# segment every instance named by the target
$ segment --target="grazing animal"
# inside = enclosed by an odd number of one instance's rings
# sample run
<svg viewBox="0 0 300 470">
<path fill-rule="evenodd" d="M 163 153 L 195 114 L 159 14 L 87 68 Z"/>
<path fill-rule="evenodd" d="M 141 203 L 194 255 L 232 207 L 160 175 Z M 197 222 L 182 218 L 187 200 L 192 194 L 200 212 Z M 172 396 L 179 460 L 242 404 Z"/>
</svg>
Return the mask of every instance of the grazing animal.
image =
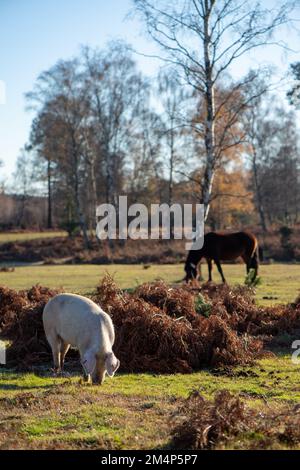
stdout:
<svg viewBox="0 0 300 470">
<path fill-rule="evenodd" d="M 78 348 L 80 355 L 82 365 L 84 369 L 84 377 L 86 381 L 92 380 L 93 382 L 103 384 L 106 372 L 111 378 L 118 368 L 120 363 L 113 353 L 112 348 L 115 338 L 113 323 L 110 317 L 97 305 L 89 299 L 78 295 L 65 293 L 57 295 L 50 300 L 46 305 L 43 312 L 43 321 L 45 333 L 52 350 L 54 364 L 54 368 L 58 373 L 62 370 L 64 363 L 65 356 L 70 346 Z"/>
<path fill-rule="evenodd" d="M 250 269 L 254 269 L 254 280 L 257 276 L 259 263 L 258 244 L 256 237 L 252 234 L 248 232 L 240 232 L 227 234 L 223 233 L 209 232 L 204 237 L 204 244 L 202 248 L 198 250 L 191 250 L 188 255 L 185 263 L 186 281 L 193 279 L 197 279 L 198 275 L 197 265 L 203 257 L 207 260 L 209 275 L 209 281 L 212 281 L 212 261 L 214 261 L 224 283 L 226 282 L 222 269 L 220 261 L 229 261 L 234 260 L 239 257 L 242 257 L 247 267 L 247 273 L 249 273 Z"/>
</svg>

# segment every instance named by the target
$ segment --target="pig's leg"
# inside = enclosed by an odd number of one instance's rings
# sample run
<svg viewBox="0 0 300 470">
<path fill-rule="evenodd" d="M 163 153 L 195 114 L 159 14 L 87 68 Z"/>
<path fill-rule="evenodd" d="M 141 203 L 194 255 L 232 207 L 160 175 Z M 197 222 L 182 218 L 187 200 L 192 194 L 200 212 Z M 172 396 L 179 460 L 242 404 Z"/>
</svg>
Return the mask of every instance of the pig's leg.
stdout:
<svg viewBox="0 0 300 470">
<path fill-rule="evenodd" d="M 89 383 L 91 383 L 91 375 L 86 373 L 84 370 L 83 374 L 83 378 L 84 382 Z"/>
<path fill-rule="evenodd" d="M 81 361 L 83 368 L 84 374 L 83 372 L 83 377 L 85 382 L 91 383 L 91 376 L 96 366 L 96 357 L 95 353 L 91 350 L 87 350 L 83 351 L 81 349 L 80 353 Z"/>
<path fill-rule="evenodd" d="M 105 377 L 105 373 L 106 371 L 105 366 L 105 362 L 103 358 L 97 358 L 96 366 L 92 377 L 93 383 L 98 384 L 103 384 Z"/>
<path fill-rule="evenodd" d="M 63 341 L 61 341 L 60 354 L 61 354 L 60 359 L 61 365 L 61 369 L 62 371 L 64 367 L 64 363 L 65 357 L 71 345 Z"/>
<path fill-rule="evenodd" d="M 61 341 L 60 339 L 55 332 L 51 332 L 47 337 L 49 343 L 51 347 L 52 351 L 54 365 L 54 369 L 55 373 L 60 373 L 61 369 L 61 364 L 60 360 L 61 356 Z"/>
</svg>

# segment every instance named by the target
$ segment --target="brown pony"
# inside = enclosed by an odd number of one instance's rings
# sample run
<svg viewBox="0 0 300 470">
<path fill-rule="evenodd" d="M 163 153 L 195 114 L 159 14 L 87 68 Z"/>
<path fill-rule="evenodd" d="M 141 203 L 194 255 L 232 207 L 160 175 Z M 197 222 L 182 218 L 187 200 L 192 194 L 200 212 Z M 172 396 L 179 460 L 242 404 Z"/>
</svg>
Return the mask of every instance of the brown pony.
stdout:
<svg viewBox="0 0 300 470">
<path fill-rule="evenodd" d="M 259 263 L 258 244 L 256 237 L 252 234 L 247 232 L 240 232 L 228 234 L 211 232 L 204 235 L 204 244 L 202 249 L 190 251 L 186 259 L 185 268 L 186 275 L 185 280 L 197 279 L 198 275 L 198 271 L 197 267 L 200 260 L 204 257 L 207 261 L 209 273 L 209 281 L 212 281 L 212 261 L 214 261 L 216 265 L 224 283 L 226 282 L 221 266 L 220 261 L 231 261 L 241 256 L 247 267 L 247 273 L 249 273 L 250 269 L 254 269 L 254 280 L 257 276 Z"/>
</svg>

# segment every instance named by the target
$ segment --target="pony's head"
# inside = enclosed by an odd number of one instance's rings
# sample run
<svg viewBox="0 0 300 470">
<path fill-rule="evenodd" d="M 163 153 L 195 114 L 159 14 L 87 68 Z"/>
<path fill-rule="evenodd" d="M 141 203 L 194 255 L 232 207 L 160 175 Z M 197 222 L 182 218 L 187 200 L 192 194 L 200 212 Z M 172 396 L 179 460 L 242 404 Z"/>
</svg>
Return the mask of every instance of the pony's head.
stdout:
<svg viewBox="0 0 300 470">
<path fill-rule="evenodd" d="M 190 261 L 187 261 L 184 268 L 186 273 L 185 280 L 187 282 L 191 280 L 199 278 L 198 277 L 198 272 L 197 265 Z"/>
</svg>

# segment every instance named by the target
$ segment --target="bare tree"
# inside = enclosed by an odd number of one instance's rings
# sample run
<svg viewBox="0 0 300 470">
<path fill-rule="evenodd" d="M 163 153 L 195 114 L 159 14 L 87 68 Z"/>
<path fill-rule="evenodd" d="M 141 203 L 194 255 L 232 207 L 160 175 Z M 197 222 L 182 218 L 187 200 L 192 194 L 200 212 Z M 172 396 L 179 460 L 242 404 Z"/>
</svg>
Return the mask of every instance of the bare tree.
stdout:
<svg viewBox="0 0 300 470">
<path fill-rule="evenodd" d="M 264 235 L 267 231 L 268 224 L 277 223 L 288 225 L 297 221 L 299 209 L 299 146 L 295 115 L 279 105 L 273 94 L 258 98 L 245 113 L 243 123 L 247 140 L 244 153 L 251 163 L 251 170 L 255 197 L 255 201 Z M 252 84 L 257 88 L 267 86 L 263 83 Z"/>
<path fill-rule="evenodd" d="M 59 144 L 56 138 L 57 132 L 55 118 L 49 110 L 47 110 L 47 105 L 45 105 L 43 111 L 39 113 L 33 121 L 31 126 L 30 143 L 27 147 L 29 151 L 34 152 L 35 158 L 35 170 L 34 177 L 36 181 L 42 182 L 46 185 L 47 199 L 47 229 L 53 229 L 53 181 L 56 164 L 56 160 L 59 153 Z"/>
<path fill-rule="evenodd" d="M 78 61 L 75 59 L 71 61 L 61 61 L 49 70 L 42 73 L 38 79 L 33 92 L 26 95 L 28 100 L 35 105 L 40 113 L 47 112 L 47 116 L 56 122 L 57 129 L 57 133 L 52 135 L 52 139 L 56 138 L 60 145 L 59 151 L 55 158 L 60 161 L 60 168 L 64 167 L 66 171 L 62 172 L 67 176 L 70 199 L 72 199 L 75 210 L 77 222 L 82 231 L 86 249 L 90 246 L 90 243 L 87 231 L 86 217 L 83 205 L 83 194 L 82 187 L 85 182 L 83 177 L 84 173 L 83 132 L 84 120 L 89 108 L 89 104 L 86 97 L 86 91 L 83 84 Z"/>
<path fill-rule="evenodd" d="M 157 153 L 156 144 L 152 138 L 160 125 L 158 116 L 150 111 L 148 83 L 137 70 L 128 48 L 122 43 L 112 43 L 104 51 L 85 48 L 78 58 L 68 61 L 60 61 L 53 67 L 40 75 L 32 92 L 27 95 L 29 101 L 37 113 L 32 125 L 30 140 L 31 148 L 35 154 L 39 170 L 36 175 L 47 186 L 48 204 L 48 225 L 52 226 L 52 209 L 57 210 L 57 200 L 62 201 L 66 227 L 70 233 L 79 227 L 82 231 L 86 247 L 89 247 L 92 234 L 95 221 L 95 209 L 98 202 L 118 203 L 118 196 L 125 189 L 126 177 L 132 170 L 133 156 L 131 151 L 142 142 L 148 147 L 146 133 L 150 132 L 152 163 Z M 54 196 L 56 204 L 52 205 Z"/>
<path fill-rule="evenodd" d="M 205 118 L 203 122 L 203 133 L 206 157 L 205 166 L 201 183 L 201 201 L 205 207 L 205 218 L 207 218 L 209 210 L 216 165 L 224 150 L 222 142 L 216 143 L 215 134 L 216 124 L 220 118 L 221 108 L 215 104 L 215 90 L 218 82 L 224 78 L 230 69 L 231 65 L 250 50 L 273 43 L 273 34 L 279 27 L 287 22 L 293 5 L 289 2 L 282 3 L 279 7 L 270 10 L 262 7 L 262 2 L 253 3 L 246 0 L 188 0 L 184 2 L 171 3 L 167 0 L 134 0 L 136 8 L 145 22 L 150 35 L 166 54 L 162 58 L 172 64 L 180 67 L 188 83 L 201 94 L 205 103 Z M 231 127 L 235 122 L 240 110 L 238 107 L 225 126 L 224 131 L 229 133 Z M 233 93 L 243 85 L 243 79 L 232 87 Z"/>
<path fill-rule="evenodd" d="M 246 154 L 249 158 L 252 172 L 255 198 L 256 206 L 258 211 L 261 227 L 264 235 L 267 231 L 267 225 L 263 197 L 263 181 L 261 169 L 263 161 L 266 157 L 272 136 L 270 132 L 270 125 L 269 121 L 270 117 L 270 103 L 263 99 L 263 95 L 268 91 L 268 86 L 264 80 L 254 80 L 245 91 L 247 100 L 247 95 L 254 96 L 256 90 L 257 94 L 256 98 L 251 100 L 250 104 L 245 111 L 242 118 L 242 123 L 245 134 L 246 150 Z"/>
<path fill-rule="evenodd" d="M 287 112 L 285 108 L 278 106 L 275 110 L 274 116 L 265 123 L 265 141 L 269 143 L 265 145 L 265 157 L 262 161 L 261 166 L 261 171 L 263 175 L 264 184 L 262 186 L 262 194 L 265 211 L 270 223 L 280 223 L 288 226 L 297 223 L 299 208 L 299 147 L 298 130 L 296 124 L 296 118 L 293 112 Z"/>
<path fill-rule="evenodd" d="M 5 189 L 5 182 L 2 178 L 0 181 L 0 193 L 4 193 Z M 4 161 L 0 160 L 0 169 L 3 165 L 3 162 Z"/>
<path fill-rule="evenodd" d="M 124 156 L 126 155 L 131 138 L 131 134 L 134 130 L 135 122 L 139 115 L 139 109 L 143 100 L 142 96 L 146 86 L 144 79 L 136 70 L 136 66 L 125 44 L 118 42 L 109 43 L 108 49 L 104 51 L 94 50 L 87 48 L 83 50 L 83 61 L 85 69 L 85 77 L 91 110 L 89 115 L 93 121 L 93 126 L 98 137 L 98 153 L 103 163 L 106 179 L 106 202 L 117 204 L 117 196 L 120 191 L 120 187 L 118 187 L 125 162 Z"/>
<path fill-rule="evenodd" d="M 292 88 L 288 91 L 287 96 L 291 104 L 295 106 L 299 109 L 300 105 L 300 62 L 296 62 L 292 64 L 291 65 L 291 72 L 294 79 L 294 84 Z"/>
<path fill-rule="evenodd" d="M 25 216 L 29 198 L 33 191 L 32 183 L 33 167 L 30 155 L 24 147 L 17 159 L 16 166 L 16 170 L 13 175 L 14 183 L 14 189 L 15 193 L 19 195 L 19 204 L 17 205 L 16 220 L 15 219 L 16 226 L 20 226 L 23 224 Z"/>
<path fill-rule="evenodd" d="M 180 152 L 181 140 L 185 128 L 186 118 L 183 111 L 186 107 L 187 94 L 186 91 L 178 81 L 176 72 L 173 70 L 168 70 L 160 73 L 158 79 L 158 91 L 160 103 L 162 106 L 162 117 L 164 125 L 163 136 L 166 143 L 168 156 L 164 160 L 166 163 L 168 174 L 168 202 L 170 206 L 173 202 L 173 197 L 174 175 L 176 171 L 182 162 L 182 156 Z"/>
<path fill-rule="evenodd" d="M 159 115 L 151 109 L 148 102 L 144 101 L 141 105 L 138 118 L 138 123 L 134 131 L 130 149 L 132 170 L 129 172 L 128 179 L 129 185 L 128 190 L 132 202 L 144 201 L 145 204 L 149 203 L 155 199 L 159 202 L 163 199 L 162 190 L 160 183 L 163 177 L 163 168 L 161 160 L 162 133 L 164 129 L 164 125 Z"/>
</svg>

